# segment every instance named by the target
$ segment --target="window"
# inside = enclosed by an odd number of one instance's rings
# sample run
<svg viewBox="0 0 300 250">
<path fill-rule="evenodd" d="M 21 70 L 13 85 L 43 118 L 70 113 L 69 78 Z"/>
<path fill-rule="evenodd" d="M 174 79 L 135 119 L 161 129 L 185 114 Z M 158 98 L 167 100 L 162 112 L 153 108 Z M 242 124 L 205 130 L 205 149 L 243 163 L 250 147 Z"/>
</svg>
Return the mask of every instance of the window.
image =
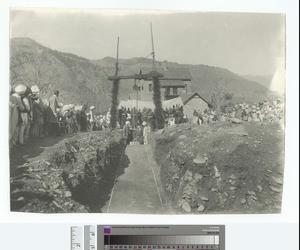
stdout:
<svg viewBox="0 0 300 250">
<path fill-rule="evenodd" d="M 152 92 L 153 89 L 152 84 L 149 84 L 149 92 Z"/>
<path fill-rule="evenodd" d="M 178 88 L 177 87 L 173 87 L 173 95 L 178 95 Z"/>
<path fill-rule="evenodd" d="M 170 87 L 166 87 L 166 93 L 165 91 L 166 95 L 168 95 L 170 94 Z"/>
</svg>

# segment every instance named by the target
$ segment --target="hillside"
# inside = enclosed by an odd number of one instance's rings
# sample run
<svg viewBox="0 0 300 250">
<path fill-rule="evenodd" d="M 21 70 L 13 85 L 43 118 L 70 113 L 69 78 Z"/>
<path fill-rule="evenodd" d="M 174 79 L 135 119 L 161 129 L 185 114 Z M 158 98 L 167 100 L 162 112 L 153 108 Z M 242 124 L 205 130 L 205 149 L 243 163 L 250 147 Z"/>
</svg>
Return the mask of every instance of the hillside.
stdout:
<svg viewBox="0 0 300 250">
<path fill-rule="evenodd" d="M 272 81 L 273 76 L 271 75 L 262 76 L 256 75 L 242 75 L 241 77 L 246 79 L 252 81 L 256 82 L 262 85 L 268 89 L 270 89 L 270 88 Z"/>
<path fill-rule="evenodd" d="M 192 75 L 191 90 L 197 92 L 207 100 L 210 100 L 212 94 L 220 83 L 226 91 L 234 95 L 234 102 L 244 101 L 246 102 L 253 103 L 258 102 L 268 97 L 271 93 L 267 88 L 258 82 L 246 79 L 233 73 L 226 69 L 205 65 L 191 65 L 168 62 L 167 65 L 168 68 L 189 68 Z M 140 68 L 152 68 L 152 60 L 143 58 L 133 58 L 126 60 L 120 60 L 120 74 L 128 74 L 139 73 Z M 101 60 L 94 60 L 93 63 L 101 67 L 112 70 L 114 68 L 115 60 L 109 57 L 107 57 Z M 121 92 L 129 94 L 132 90 L 132 81 L 124 81 L 124 84 L 121 84 Z M 163 62 L 157 62 L 157 67 L 163 67 L 165 63 Z"/>
<path fill-rule="evenodd" d="M 22 83 L 30 86 L 37 84 L 41 90 L 43 98 L 47 98 L 52 95 L 54 89 L 60 90 L 60 101 L 65 104 L 72 103 L 79 105 L 86 104 L 96 106 L 98 110 L 107 110 L 110 99 L 110 85 L 107 79 L 108 74 L 101 68 L 93 64 L 87 59 L 71 54 L 61 52 L 47 48 L 29 38 L 15 38 L 11 40 L 10 48 L 11 56 L 11 77 L 10 81 L 12 86 Z"/>
<path fill-rule="evenodd" d="M 54 89 L 58 89 L 61 93 L 60 97 L 62 104 L 73 103 L 77 105 L 87 104 L 96 106 L 97 110 L 106 111 L 110 105 L 110 98 L 111 84 L 107 79 L 108 76 L 114 74 L 115 66 L 115 59 L 110 57 L 92 61 L 69 53 L 65 53 L 47 48 L 40 44 L 29 38 L 13 38 L 10 45 L 11 61 L 11 77 L 10 82 L 12 86 L 22 83 L 30 86 L 35 84 L 39 85 L 44 98 L 48 98 L 52 93 Z M 223 85 L 227 92 L 234 93 L 234 101 L 245 101 L 251 103 L 265 99 L 269 92 L 266 88 L 256 82 L 247 80 L 225 69 L 204 65 L 186 65 L 168 62 L 168 67 L 178 68 L 180 67 L 189 68 L 193 78 L 191 82 L 191 87 L 192 91 L 196 91 L 209 101 L 219 82 L 222 86 Z M 129 74 L 138 73 L 140 68 L 151 68 L 153 60 L 144 58 L 120 59 L 120 74 Z M 133 80 L 125 80 L 121 82 L 119 95 L 120 99 L 127 100 L 132 90 L 133 84 Z M 157 67 L 162 67 L 164 62 L 157 62 Z"/>
</svg>

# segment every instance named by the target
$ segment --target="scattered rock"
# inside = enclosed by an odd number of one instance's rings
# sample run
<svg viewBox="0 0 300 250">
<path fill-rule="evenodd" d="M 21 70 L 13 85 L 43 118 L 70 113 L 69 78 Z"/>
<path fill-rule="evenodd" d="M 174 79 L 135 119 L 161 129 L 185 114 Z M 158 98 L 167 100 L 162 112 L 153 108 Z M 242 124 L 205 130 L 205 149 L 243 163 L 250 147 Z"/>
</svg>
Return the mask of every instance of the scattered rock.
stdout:
<svg viewBox="0 0 300 250">
<path fill-rule="evenodd" d="M 184 187 L 183 192 L 184 194 L 189 196 L 190 198 L 190 195 L 194 192 L 194 188 L 190 185 L 188 185 Z"/>
<path fill-rule="evenodd" d="M 234 179 L 232 180 L 236 179 L 235 175 L 233 174 L 229 176 L 229 179 Z"/>
<path fill-rule="evenodd" d="M 72 195 L 70 191 L 66 191 L 65 193 L 65 197 L 68 198 L 72 197 Z"/>
<path fill-rule="evenodd" d="M 47 161 L 44 160 L 44 162 L 47 166 L 51 166 L 51 163 Z"/>
<path fill-rule="evenodd" d="M 217 173 L 216 171 L 215 176 L 217 178 L 221 177 L 221 175 L 218 171 Z"/>
<path fill-rule="evenodd" d="M 241 201 L 242 204 L 244 204 L 248 201 L 244 198 L 242 198 Z"/>
<path fill-rule="evenodd" d="M 203 205 L 199 205 L 198 209 L 196 210 L 199 212 L 201 212 L 205 210 L 205 207 Z"/>
<path fill-rule="evenodd" d="M 239 124 L 241 124 L 243 121 L 237 118 L 232 118 L 230 119 L 232 123 Z"/>
<path fill-rule="evenodd" d="M 62 209 L 62 208 L 56 201 L 52 201 L 53 204 L 59 208 Z"/>
<path fill-rule="evenodd" d="M 277 188 L 273 186 L 270 186 L 270 189 L 275 192 L 277 193 L 281 193 L 282 192 L 281 188 Z"/>
<path fill-rule="evenodd" d="M 180 178 L 179 177 L 177 173 L 175 173 L 172 178 L 174 180 L 172 181 L 176 181 Z"/>
<path fill-rule="evenodd" d="M 256 193 L 253 191 L 248 190 L 248 194 L 250 195 L 254 195 L 255 197 Z"/>
<path fill-rule="evenodd" d="M 199 198 L 203 201 L 209 201 L 209 198 L 205 196 L 202 196 Z"/>
<path fill-rule="evenodd" d="M 231 191 L 233 191 L 237 189 L 237 187 L 232 186 L 228 189 Z"/>
<path fill-rule="evenodd" d="M 23 198 L 22 196 L 17 199 L 19 201 L 23 201 L 24 200 L 24 196 Z"/>
<path fill-rule="evenodd" d="M 172 184 L 166 184 L 166 190 L 170 191 L 171 193 L 173 191 L 173 187 Z"/>
<path fill-rule="evenodd" d="M 197 182 L 199 181 L 204 177 L 198 173 L 196 173 L 194 177 L 194 178 L 196 181 Z"/>
<path fill-rule="evenodd" d="M 191 171 L 187 170 L 185 174 L 183 179 L 185 180 L 183 181 L 191 181 L 193 178 L 193 173 Z"/>
<path fill-rule="evenodd" d="M 208 159 L 207 157 L 199 157 L 201 158 L 196 158 L 193 160 L 193 164 L 194 163 L 198 165 L 202 165 L 206 163 Z"/>
<path fill-rule="evenodd" d="M 61 186 L 58 184 L 54 184 L 52 187 L 52 189 L 57 189 Z"/>
<path fill-rule="evenodd" d="M 54 192 L 60 195 L 62 194 L 62 191 L 58 189 L 55 189 Z"/>
<path fill-rule="evenodd" d="M 214 166 L 215 174 L 216 179 L 217 178 L 221 177 L 221 175 L 217 167 L 218 166 Z"/>
<path fill-rule="evenodd" d="M 259 185 L 257 185 L 257 188 L 259 191 L 260 192 L 264 189 Z"/>
<path fill-rule="evenodd" d="M 188 137 L 185 135 L 181 135 L 177 138 L 182 139 L 186 139 Z"/>
<path fill-rule="evenodd" d="M 274 182 L 280 185 L 283 185 L 283 180 L 280 178 L 274 176 L 271 178 L 275 181 Z"/>
<path fill-rule="evenodd" d="M 191 213 L 191 207 L 189 203 L 185 201 L 184 201 L 182 205 L 182 207 L 184 211 L 189 213 L 190 211 Z"/>
</svg>

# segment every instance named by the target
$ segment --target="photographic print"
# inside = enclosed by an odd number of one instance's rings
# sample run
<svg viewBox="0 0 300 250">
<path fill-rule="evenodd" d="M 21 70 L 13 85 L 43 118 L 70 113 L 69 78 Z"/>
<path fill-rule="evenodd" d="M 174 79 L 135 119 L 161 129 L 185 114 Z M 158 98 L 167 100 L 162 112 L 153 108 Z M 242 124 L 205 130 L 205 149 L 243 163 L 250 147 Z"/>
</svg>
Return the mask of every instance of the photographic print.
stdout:
<svg viewBox="0 0 300 250">
<path fill-rule="evenodd" d="M 12 8 L 10 12 L 10 81 L 9 116 L 10 186 L 11 211 L 38 213 L 123 213 L 146 214 L 269 214 L 281 213 L 284 168 L 285 104 L 285 15 L 278 13 L 241 13 L 108 10 L 92 9 L 46 9 Z"/>
</svg>

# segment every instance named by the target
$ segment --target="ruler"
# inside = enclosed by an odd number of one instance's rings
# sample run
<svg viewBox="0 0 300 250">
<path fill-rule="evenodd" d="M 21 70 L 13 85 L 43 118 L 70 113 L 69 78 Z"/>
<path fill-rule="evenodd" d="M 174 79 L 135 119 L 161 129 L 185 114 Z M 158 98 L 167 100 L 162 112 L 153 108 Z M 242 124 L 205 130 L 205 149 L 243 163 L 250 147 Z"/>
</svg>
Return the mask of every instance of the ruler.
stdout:
<svg viewBox="0 0 300 250">
<path fill-rule="evenodd" d="M 95 225 L 87 225 L 85 226 L 84 227 L 84 250 L 96 250 L 96 246 L 97 242 L 96 243 L 97 237 L 96 227 L 97 228 Z"/>
<path fill-rule="evenodd" d="M 83 245 L 83 227 L 81 226 L 71 226 L 71 232 L 70 236 L 71 242 L 70 241 L 71 246 L 71 250 L 84 250 Z"/>
</svg>

